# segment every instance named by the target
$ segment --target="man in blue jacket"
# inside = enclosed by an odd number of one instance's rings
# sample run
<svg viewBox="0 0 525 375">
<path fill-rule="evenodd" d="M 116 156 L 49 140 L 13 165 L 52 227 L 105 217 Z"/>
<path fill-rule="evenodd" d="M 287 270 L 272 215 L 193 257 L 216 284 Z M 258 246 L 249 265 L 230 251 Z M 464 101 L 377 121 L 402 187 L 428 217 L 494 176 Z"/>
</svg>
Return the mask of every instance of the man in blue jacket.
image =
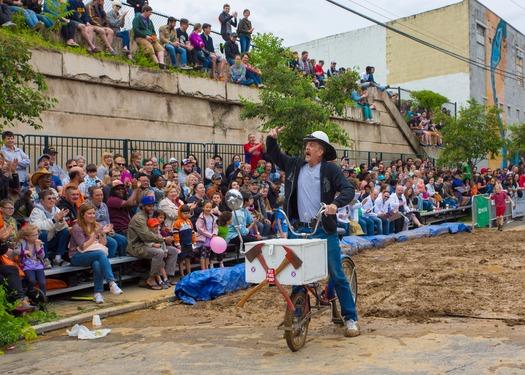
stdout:
<svg viewBox="0 0 525 375">
<path fill-rule="evenodd" d="M 291 157 L 281 152 L 277 142 L 278 135 L 284 128 L 274 128 L 269 132 L 266 143 L 267 152 L 276 165 L 286 173 L 284 209 L 290 219 L 300 232 L 311 233 L 315 223 L 315 216 L 319 209 L 321 201 L 327 205 L 321 224 L 311 238 L 318 238 L 327 239 L 328 255 L 328 269 L 340 302 L 342 315 L 345 319 L 345 336 L 354 337 L 359 335 L 360 331 L 356 323 L 358 319 L 354 302 L 348 281 L 343 272 L 341 260 L 341 251 L 337 234 L 337 209 L 346 205 L 353 199 L 355 192 L 353 187 L 344 176 L 337 164 L 330 162 L 338 158 L 335 149 L 329 142 L 328 136 L 323 131 L 316 131 L 304 138 L 305 144 L 304 157 Z"/>
</svg>

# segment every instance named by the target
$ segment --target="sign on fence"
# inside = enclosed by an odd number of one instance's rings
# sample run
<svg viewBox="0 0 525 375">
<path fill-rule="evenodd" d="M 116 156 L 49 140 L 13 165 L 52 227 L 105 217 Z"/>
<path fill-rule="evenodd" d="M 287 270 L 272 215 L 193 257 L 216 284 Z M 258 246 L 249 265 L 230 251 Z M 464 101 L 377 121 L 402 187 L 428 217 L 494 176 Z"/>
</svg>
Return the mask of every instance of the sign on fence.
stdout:
<svg viewBox="0 0 525 375">
<path fill-rule="evenodd" d="M 481 228 L 484 227 L 489 226 L 490 220 L 490 211 L 489 207 L 491 202 L 479 194 L 474 197 L 472 213 L 473 213 L 473 224 L 477 224 L 477 226 Z"/>
<path fill-rule="evenodd" d="M 515 207 L 512 210 L 512 218 L 521 217 L 525 216 L 525 196 L 520 198 L 519 199 L 516 195 L 513 199 L 515 203 Z"/>
</svg>

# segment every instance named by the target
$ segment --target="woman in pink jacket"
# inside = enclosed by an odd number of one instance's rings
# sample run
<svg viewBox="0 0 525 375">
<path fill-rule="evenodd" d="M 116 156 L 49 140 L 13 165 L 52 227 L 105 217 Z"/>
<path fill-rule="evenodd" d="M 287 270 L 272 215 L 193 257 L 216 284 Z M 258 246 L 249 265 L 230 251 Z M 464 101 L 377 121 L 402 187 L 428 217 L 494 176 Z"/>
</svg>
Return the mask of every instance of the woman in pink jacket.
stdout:
<svg viewBox="0 0 525 375">
<path fill-rule="evenodd" d="M 200 23 L 196 23 L 192 32 L 189 37 L 190 43 L 194 48 L 199 60 L 203 65 L 202 72 L 211 72 L 212 63 L 213 63 L 210 57 L 210 52 L 205 49 L 205 45 L 200 34 L 202 31 L 202 26 Z"/>
</svg>

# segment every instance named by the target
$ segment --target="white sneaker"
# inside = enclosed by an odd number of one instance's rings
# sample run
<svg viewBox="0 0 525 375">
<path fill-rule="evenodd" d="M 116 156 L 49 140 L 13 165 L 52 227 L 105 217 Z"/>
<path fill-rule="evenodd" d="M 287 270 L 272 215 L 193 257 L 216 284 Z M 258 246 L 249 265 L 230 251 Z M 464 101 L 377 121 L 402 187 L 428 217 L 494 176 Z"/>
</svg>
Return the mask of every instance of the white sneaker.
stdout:
<svg viewBox="0 0 525 375">
<path fill-rule="evenodd" d="M 117 295 L 121 295 L 123 292 L 119 287 L 115 281 L 110 287 L 110 290 L 112 294 Z"/>
<path fill-rule="evenodd" d="M 351 319 L 349 319 L 345 321 L 345 337 L 355 337 L 360 335 L 360 330 L 355 321 Z"/>
<path fill-rule="evenodd" d="M 95 293 L 93 299 L 95 303 L 99 304 L 104 303 L 104 301 L 103 297 L 101 293 Z"/>
</svg>

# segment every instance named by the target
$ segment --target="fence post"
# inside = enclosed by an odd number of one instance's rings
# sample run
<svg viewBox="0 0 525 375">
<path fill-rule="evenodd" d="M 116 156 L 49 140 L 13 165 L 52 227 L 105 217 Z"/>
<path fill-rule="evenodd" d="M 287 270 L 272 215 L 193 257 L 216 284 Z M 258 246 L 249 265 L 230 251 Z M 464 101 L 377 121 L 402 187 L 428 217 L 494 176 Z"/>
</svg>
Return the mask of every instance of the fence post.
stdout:
<svg viewBox="0 0 525 375">
<path fill-rule="evenodd" d="M 129 147 L 129 139 L 124 139 L 123 142 L 123 147 L 122 152 L 125 159 L 126 163 L 128 163 Z"/>
<path fill-rule="evenodd" d="M 398 86 L 398 110 L 401 111 L 401 88 L 402 87 Z"/>
<path fill-rule="evenodd" d="M 44 138 L 44 148 L 48 148 L 49 146 L 49 142 L 48 135 L 45 135 Z"/>
</svg>

